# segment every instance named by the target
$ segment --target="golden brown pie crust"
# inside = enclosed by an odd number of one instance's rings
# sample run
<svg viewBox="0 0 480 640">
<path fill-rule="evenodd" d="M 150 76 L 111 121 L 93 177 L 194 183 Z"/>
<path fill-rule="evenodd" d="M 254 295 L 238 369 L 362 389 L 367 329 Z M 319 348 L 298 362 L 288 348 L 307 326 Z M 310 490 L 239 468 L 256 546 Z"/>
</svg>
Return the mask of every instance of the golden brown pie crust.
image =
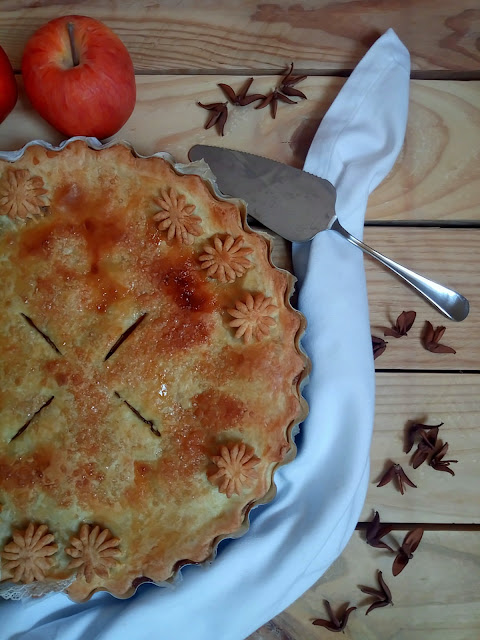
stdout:
<svg viewBox="0 0 480 640">
<path fill-rule="evenodd" d="M 309 365 L 299 346 L 305 319 L 289 305 L 293 276 L 272 266 L 268 240 L 248 227 L 242 203 L 216 198 L 210 184 L 197 175 L 180 175 L 163 157 L 138 158 L 123 144 L 97 151 L 76 140 L 60 152 L 31 145 L 15 163 L 0 161 L 0 432 L 0 581 L 62 580 L 77 572 L 68 594 L 74 601 L 85 601 L 95 590 L 106 590 L 119 597 L 129 597 L 143 577 L 159 583 L 171 578 L 184 563 L 201 563 L 212 556 L 220 538 L 244 532 L 250 507 L 274 495 L 273 471 L 294 456 L 291 430 L 307 413 L 300 389 Z"/>
</svg>

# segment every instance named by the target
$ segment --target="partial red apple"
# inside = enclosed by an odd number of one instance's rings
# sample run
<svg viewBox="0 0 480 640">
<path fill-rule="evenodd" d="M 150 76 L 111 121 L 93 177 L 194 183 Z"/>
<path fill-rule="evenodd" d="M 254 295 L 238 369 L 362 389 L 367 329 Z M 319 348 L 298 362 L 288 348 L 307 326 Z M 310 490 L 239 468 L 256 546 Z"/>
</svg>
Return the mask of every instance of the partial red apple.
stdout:
<svg viewBox="0 0 480 640">
<path fill-rule="evenodd" d="M 12 110 L 16 103 L 18 95 L 17 85 L 12 67 L 6 53 L 0 45 L 0 122 L 2 122 Z"/>
<path fill-rule="evenodd" d="M 22 59 L 22 72 L 26 92 L 33 106 L 43 118 L 59 131 L 68 136 L 83 135 L 104 139 L 116 133 L 126 122 L 134 109 L 136 94 L 135 78 L 132 61 L 126 48 L 119 38 L 103 23 L 85 16 L 71 15 L 55 19 L 42 26 L 27 42 Z"/>
</svg>

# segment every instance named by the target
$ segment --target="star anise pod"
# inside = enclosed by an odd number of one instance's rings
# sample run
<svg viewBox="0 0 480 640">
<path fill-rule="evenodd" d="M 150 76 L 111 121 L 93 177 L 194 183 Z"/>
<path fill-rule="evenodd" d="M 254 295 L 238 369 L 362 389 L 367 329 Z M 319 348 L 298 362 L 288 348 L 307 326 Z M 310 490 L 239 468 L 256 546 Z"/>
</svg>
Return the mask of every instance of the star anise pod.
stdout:
<svg viewBox="0 0 480 640">
<path fill-rule="evenodd" d="M 330 620 L 320 619 L 321 618 L 316 619 L 311 623 L 314 625 L 323 627 L 333 632 L 339 632 L 345 629 L 349 616 L 358 607 L 348 607 L 348 602 L 343 613 L 344 614 L 337 616 L 334 613 L 328 600 L 324 600 L 325 607 L 329 616 Z"/>
<path fill-rule="evenodd" d="M 413 455 L 410 462 L 414 469 L 418 468 L 422 464 L 426 461 L 429 456 L 434 452 L 438 436 L 438 427 L 434 427 L 427 433 L 421 429 L 419 432 L 421 438 L 416 450 Z"/>
<path fill-rule="evenodd" d="M 448 443 L 445 443 L 438 451 L 434 453 L 429 463 L 430 466 L 439 471 L 444 471 L 449 473 L 453 476 L 455 475 L 454 471 L 448 466 L 452 463 L 458 463 L 458 460 L 443 460 L 443 458 L 446 454 L 448 450 Z"/>
<path fill-rule="evenodd" d="M 376 510 L 374 517 L 367 527 L 366 532 L 366 543 L 373 547 L 386 549 L 394 553 L 393 549 L 381 539 L 393 530 L 391 525 L 380 525 L 380 518 L 379 514 Z"/>
<path fill-rule="evenodd" d="M 371 611 L 377 608 L 384 607 L 390 604 L 393 604 L 391 591 L 383 579 L 382 571 L 378 570 L 377 573 L 377 578 L 380 589 L 376 589 L 369 587 L 361 586 L 359 590 L 368 595 L 372 596 L 377 599 L 370 605 L 365 614 L 366 616 Z"/>
<path fill-rule="evenodd" d="M 408 478 L 400 464 L 393 463 L 386 472 L 385 472 L 377 486 L 378 487 L 384 486 L 390 482 L 395 479 L 398 487 L 402 495 L 405 493 L 404 483 L 411 487 L 416 488 L 418 487 Z"/>
<path fill-rule="evenodd" d="M 300 76 L 293 76 L 293 68 L 294 66 L 292 62 L 280 86 L 280 90 L 284 95 L 302 98 L 303 99 L 307 99 L 307 96 L 301 91 L 293 87 L 308 77 L 306 75 Z"/>
<path fill-rule="evenodd" d="M 419 527 L 407 533 L 401 546 L 393 563 L 392 570 L 393 575 L 396 576 L 401 572 L 413 557 L 413 554 L 419 545 L 424 532 L 423 528 Z"/>
<path fill-rule="evenodd" d="M 260 104 L 255 107 L 255 109 L 261 109 L 266 107 L 270 104 L 272 119 L 276 117 L 278 102 L 279 101 L 290 104 L 297 104 L 296 102 L 287 96 L 282 94 L 278 89 L 275 89 L 266 96 L 264 98 Z"/>
<path fill-rule="evenodd" d="M 397 318 L 394 326 L 390 328 L 384 328 L 384 336 L 391 336 L 397 338 L 399 338 L 403 336 L 407 336 L 409 331 L 413 325 L 416 317 L 416 311 L 403 311 Z"/>
<path fill-rule="evenodd" d="M 201 102 L 197 102 L 198 106 L 212 112 L 206 123 L 204 128 L 208 129 L 216 125 L 218 133 L 223 136 L 224 134 L 224 127 L 228 116 L 228 112 L 227 103 L 220 103 L 220 102 L 208 104 L 202 104 Z"/>
<path fill-rule="evenodd" d="M 253 77 L 249 77 L 237 94 L 231 86 L 220 82 L 218 85 L 233 105 L 242 106 L 248 105 L 255 101 L 264 100 L 266 96 L 262 94 L 254 94 L 246 95 L 253 81 Z"/>
<path fill-rule="evenodd" d="M 432 325 L 428 320 L 426 323 L 423 335 L 423 344 L 426 349 L 434 353 L 451 353 L 455 354 L 456 352 L 453 348 L 439 343 L 439 342 L 443 336 L 446 329 L 444 326 L 439 326 L 434 329 Z"/>
<path fill-rule="evenodd" d="M 380 356 L 385 350 L 388 343 L 381 338 L 371 335 L 372 342 L 373 354 L 374 360 Z"/>
<path fill-rule="evenodd" d="M 437 435 L 438 433 L 438 428 L 444 425 L 443 421 L 437 425 L 429 425 L 418 423 L 413 422 L 408 428 L 407 435 L 407 440 L 404 448 L 405 453 L 409 453 L 413 446 L 417 435 L 421 436 L 421 432 L 426 433 L 427 430 L 433 429 L 437 429 Z"/>
</svg>

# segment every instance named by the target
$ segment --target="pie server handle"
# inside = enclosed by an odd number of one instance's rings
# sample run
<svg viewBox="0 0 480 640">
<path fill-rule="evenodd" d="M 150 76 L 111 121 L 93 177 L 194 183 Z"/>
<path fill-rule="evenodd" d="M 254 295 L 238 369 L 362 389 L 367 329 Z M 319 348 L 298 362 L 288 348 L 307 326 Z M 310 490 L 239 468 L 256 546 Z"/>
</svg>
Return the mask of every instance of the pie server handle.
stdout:
<svg viewBox="0 0 480 640">
<path fill-rule="evenodd" d="M 364 243 L 352 235 L 335 219 L 330 228 L 336 231 L 347 240 L 367 254 L 391 270 L 415 289 L 448 318 L 455 321 L 462 321 L 468 316 L 469 310 L 469 302 L 464 296 L 457 292 L 433 281 L 395 262 Z"/>
</svg>

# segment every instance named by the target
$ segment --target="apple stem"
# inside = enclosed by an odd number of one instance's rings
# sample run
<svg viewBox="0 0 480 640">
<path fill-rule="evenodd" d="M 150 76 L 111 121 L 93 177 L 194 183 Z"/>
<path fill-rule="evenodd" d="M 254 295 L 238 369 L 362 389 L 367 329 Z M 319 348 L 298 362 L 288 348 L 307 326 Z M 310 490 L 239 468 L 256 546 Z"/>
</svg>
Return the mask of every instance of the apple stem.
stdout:
<svg viewBox="0 0 480 640">
<path fill-rule="evenodd" d="M 73 66 L 75 67 L 79 65 L 79 59 L 77 50 L 75 45 L 74 36 L 74 25 L 71 21 L 67 25 L 72 57 Z"/>
</svg>

